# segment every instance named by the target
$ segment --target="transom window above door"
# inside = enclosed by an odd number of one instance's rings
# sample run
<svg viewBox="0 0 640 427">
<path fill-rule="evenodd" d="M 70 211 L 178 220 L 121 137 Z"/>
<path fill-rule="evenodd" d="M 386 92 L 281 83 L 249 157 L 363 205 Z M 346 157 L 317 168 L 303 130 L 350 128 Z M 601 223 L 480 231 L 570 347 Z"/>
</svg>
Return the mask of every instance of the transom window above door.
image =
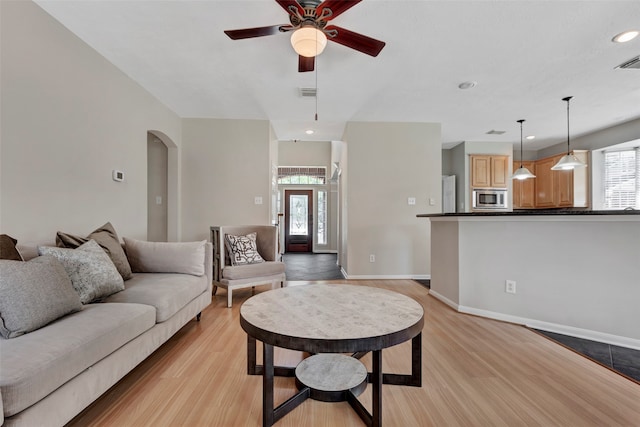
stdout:
<svg viewBox="0 0 640 427">
<path fill-rule="evenodd" d="M 278 184 L 308 185 L 310 184 L 321 185 L 326 184 L 326 167 L 308 167 L 282 166 L 278 168 Z"/>
</svg>

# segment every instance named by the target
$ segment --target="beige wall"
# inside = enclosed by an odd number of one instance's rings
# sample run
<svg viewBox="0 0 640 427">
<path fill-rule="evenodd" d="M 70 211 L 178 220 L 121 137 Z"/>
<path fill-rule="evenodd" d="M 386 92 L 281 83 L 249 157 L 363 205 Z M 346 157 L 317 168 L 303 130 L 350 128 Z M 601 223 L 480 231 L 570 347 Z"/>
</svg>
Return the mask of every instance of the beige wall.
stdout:
<svg viewBox="0 0 640 427">
<path fill-rule="evenodd" d="M 156 99 L 33 3 L 25 1 L 1 1 L 1 83 L 0 230 L 17 238 L 24 243 L 36 241 L 53 241 L 57 229 L 80 234 L 88 232 L 110 220 L 120 235 L 144 239 L 147 233 L 147 130 L 155 130 L 165 133 L 179 148 L 181 135 L 181 120 Z M 112 169 L 124 170 L 125 180 L 119 183 L 111 179 Z"/>
<path fill-rule="evenodd" d="M 346 212 L 347 244 L 348 259 L 344 267 L 349 277 L 414 277 L 426 276 L 430 273 L 429 222 L 415 217 L 420 213 L 433 213 L 441 211 L 441 135 L 439 124 L 421 123 L 386 123 L 352 122 L 347 124 L 344 140 L 348 154 L 348 165 L 342 170 L 347 176 Z M 408 205 L 408 197 L 416 198 L 416 205 Z M 368 261 L 371 254 L 376 256 L 375 264 Z M 433 206 L 428 203 L 431 197 L 434 202 Z"/>
<path fill-rule="evenodd" d="M 209 239 L 209 226 L 222 225 L 271 224 L 270 213 L 272 148 L 270 138 L 270 122 L 262 120 L 184 119 L 182 140 L 183 144 L 182 169 L 182 236 L 183 240 Z M 263 204 L 259 205 L 254 203 L 256 197 L 262 197 Z"/>
<path fill-rule="evenodd" d="M 331 142 L 309 141 L 300 141 L 296 142 L 290 141 L 279 141 L 279 154 L 278 156 L 279 166 L 326 166 L 329 176 L 331 172 Z"/>
</svg>

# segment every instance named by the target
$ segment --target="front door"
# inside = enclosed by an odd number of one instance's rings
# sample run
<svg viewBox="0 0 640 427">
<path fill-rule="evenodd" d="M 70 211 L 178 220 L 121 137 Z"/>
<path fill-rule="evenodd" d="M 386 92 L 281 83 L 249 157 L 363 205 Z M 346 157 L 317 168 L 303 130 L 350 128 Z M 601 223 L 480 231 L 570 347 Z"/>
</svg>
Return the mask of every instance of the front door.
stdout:
<svg viewBox="0 0 640 427">
<path fill-rule="evenodd" d="M 313 242 L 313 190 L 285 190 L 285 252 L 312 252 Z"/>
</svg>

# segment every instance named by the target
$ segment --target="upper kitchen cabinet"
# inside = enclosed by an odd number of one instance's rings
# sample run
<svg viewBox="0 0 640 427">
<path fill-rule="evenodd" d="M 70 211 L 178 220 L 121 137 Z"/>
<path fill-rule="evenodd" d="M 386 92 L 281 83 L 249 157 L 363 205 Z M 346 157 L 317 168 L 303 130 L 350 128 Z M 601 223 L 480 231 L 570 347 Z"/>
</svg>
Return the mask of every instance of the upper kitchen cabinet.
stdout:
<svg viewBox="0 0 640 427">
<path fill-rule="evenodd" d="M 509 157 L 501 155 L 471 155 L 471 186 L 474 188 L 507 188 L 509 176 L 508 171 Z"/>
<path fill-rule="evenodd" d="M 513 209 L 528 209 L 535 208 L 535 189 L 536 179 L 528 179 L 522 180 L 514 179 L 512 183 L 513 197 Z M 513 162 L 513 169 L 514 171 L 519 168 L 521 164 L 530 171 L 535 174 L 535 161 L 519 161 L 517 162 Z"/>
<path fill-rule="evenodd" d="M 550 169 L 564 155 L 562 154 L 542 159 L 535 162 L 535 207 L 540 208 L 581 207 L 588 207 L 588 172 L 586 167 L 563 171 L 554 171 Z M 586 164 L 588 164 L 588 152 L 581 150 L 574 150 L 573 154 Z"/>
</svg>

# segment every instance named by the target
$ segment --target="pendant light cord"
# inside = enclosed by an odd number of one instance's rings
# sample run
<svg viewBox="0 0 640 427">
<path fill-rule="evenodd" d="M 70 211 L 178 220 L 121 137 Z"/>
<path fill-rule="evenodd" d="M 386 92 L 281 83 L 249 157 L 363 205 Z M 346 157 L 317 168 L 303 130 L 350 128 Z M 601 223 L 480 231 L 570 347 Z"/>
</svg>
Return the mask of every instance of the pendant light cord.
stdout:
<svg viewBox="0 0 640 427">
<path fill-rule="evenodd" d="M 521 133 L 520 142 L 521 150 L 520 148 L 521 153 L 520 158 L 520 168 L 524 167 L 523 166 L 523 123 L 525 120 L 523 119 L 518 120 L 519 124 L 520 122 Z"/>
<path fill-rule="evenodd" d="M 569 109 L 570 101 L 572 98 L 572 96 L 569 96 L 562 99 L 567 102 L 567 155 L 571 154 L 570 153 L 570 118 Z"/>
</svg>

